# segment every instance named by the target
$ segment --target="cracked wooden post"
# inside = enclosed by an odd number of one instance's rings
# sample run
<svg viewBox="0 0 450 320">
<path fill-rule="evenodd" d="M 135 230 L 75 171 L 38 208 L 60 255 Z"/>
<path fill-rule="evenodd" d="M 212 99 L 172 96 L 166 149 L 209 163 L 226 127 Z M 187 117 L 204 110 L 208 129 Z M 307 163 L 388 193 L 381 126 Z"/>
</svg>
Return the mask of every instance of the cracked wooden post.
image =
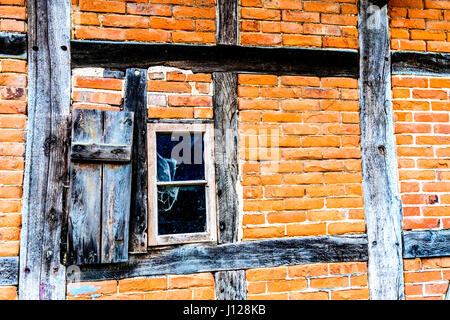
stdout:
<svg viewBox="0 0 450 320">
<path fill-rule="evenodd" d="M 365 213 L 368 241 L 368 282 L 370 294 L 370 299 L 404 299 L 404 290 L 402 248 L 402 207 L 397 185 L 398 179 L 396 153 L 394 135 L 394 121 L 391 100 L 391 59 L 387 5 L 374 0 L 359 0 L 358 22 L 360 46 L 360 80 L 359 78 L 361 136 L 364 200 Z M 377 4 L 382 5 L 381 9 Z"/>
<path fill-rule="evenodd" d="M 219 244 L 238 242 L 239 214 L 237 187 L 239 173 L 238 134 L 237 79 L 237 74 L 229 72 L 213 73 L 214 95 L 215 148 L 217 191 L 217 206 L 219 233 L 218 240 Z M 236 0 L 219 0 L 217 5 L 218 17 L 218 25 L 216 37 L 218 45 L 237 45 L 239 37 L 238 5 Z M 246 300 L 246 275 L 245 270 L 235 270 L 233 271 L 223 271 L 215 273 L 216 300 Z"/>
<path fill-rule="evenodd" d="M 65 299 L 66 290 L 65 269 L 60 262 L 61 231 L 66 212 L 68 177 L 68 155 L 70 131 L 70 105 L 71 97 L 70 90 L 71 68 L 70 46 L 71 28 L 71 4 L 69 0 L 36 0 L 28 2 L 28 131 L 26 143 L 26 162 L 23 201 L 23 218 L 20 250 L 19 299 L 41 299 L 50 300 Z"/>
</svg>

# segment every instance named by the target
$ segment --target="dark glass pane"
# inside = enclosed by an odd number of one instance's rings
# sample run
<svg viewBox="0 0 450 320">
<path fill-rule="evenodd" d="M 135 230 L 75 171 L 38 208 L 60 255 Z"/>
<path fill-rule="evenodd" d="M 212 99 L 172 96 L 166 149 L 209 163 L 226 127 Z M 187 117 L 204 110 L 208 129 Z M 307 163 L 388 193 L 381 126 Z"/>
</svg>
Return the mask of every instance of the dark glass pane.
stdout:
<svg viewBox="0 0 450 320">
<path fill-rule="evenodd" d="M 158 187 L 158 235 L 206 232 L 206 194 L 204 185 L 197 185 L 195 186 L 165 187 L 163 186 Z"/>
<path fill-rule="evenodd" d="M 156 139 L 157 149 L 157 177 L 159 182 L 172 181 L 205 180 L 205 172 L 203 155 L 204 151 L 203 137 L 203 133 L 167 133 L 157 133 Z"/>
</svg>

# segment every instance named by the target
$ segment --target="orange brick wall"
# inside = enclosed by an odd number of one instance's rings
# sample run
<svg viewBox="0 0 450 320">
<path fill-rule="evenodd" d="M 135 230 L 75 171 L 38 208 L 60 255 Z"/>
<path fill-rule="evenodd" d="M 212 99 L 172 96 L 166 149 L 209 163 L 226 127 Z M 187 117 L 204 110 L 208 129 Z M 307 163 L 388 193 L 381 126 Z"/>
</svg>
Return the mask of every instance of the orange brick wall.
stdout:
<svg viewBox="0 0 450 320">
<path fill-rule="evenodd" d="M 144 278 L 132 278 L 120 280 L 113 280 L 93 282 L 69 283 L 67 288 L 68 300 L 128 300 L 126 299 L 134 300 L 213 300 L 215 297 L 214 280 L 212 273 L 200 273 L 191 275 L 173 275 L 160 277 Z"/>
<path fill-rule="evenodd" d="M 123 102 L 125 80 L 122 77 L 121 79 L 109 78 L 104 77 L 104 70 L 99 68 L 100 69 L 74 69 L 72 72 L 72 107 L 75 108 L 98 109 L 107 110 L 119 110 Z"/>
<path fill-rule="evenodd" d="M 399 185 L 404 211 L 403 228 L 407 230 L 424 229 L 437 229 L 450 228 L 450 146 L 449 99 L 450 77 L 405 76 L 396 75 L 392 77 L 393 97 L 393 105 L 395 116 L 395 127 L 399 172 Z M 450 24 L 450 5 L 448 1 L 436 0 L 391 0 L 389 4 L 391 43 L 392 50 L 439 52 L 446 53 L 450 52 L 449 38 Z M 450 279 L 449 260 L 445 259 L 423 259 L 405 260 L 405 293 L 407 299 L 443 299 Z"/>
<path fill-rule="evenodd" d="M 0 3 L 0 32 L 22 33 L 26 33 L 26 7 L 25 0 L 2 0 Z"/>
<path fill-rule="evenodd" d="M 337 263 L 304 265 L 272 268 L 246 270 L 247 281 L 248 299 L 253 300 L 351 300 L 369 299 L 369 292 L 367 286 L 367 263 L 361 263 L 352 262 L 348 263 Z"/>
<path fill-rule="evenodd" d="M 212 80 L 211 74 L 197 73 L 193 73 L 187 70 L 182 70 L 171 68 L 160 67 L 150 68 L 148 75 L 149 79 L 148 84 L 148 114 L 149 118 L 158 119 L 203 119 L 205 120 L 213 118 L 212 98 L 213 95 Z"/>
<path fill-rule="evenodd" d="M 359 116 L 357 80 L 346 78 L 325 78 L 265 75 L 248 75 L 240 74 L 238 93 L 240 116 L 239 121 L 243 195 L 243 236 L 245 240 L 265 238 L 353 233 L 365 233 L 365 226 L 363 208 Z"/>
<path fill-rule="evenodd" d="M 450 21 L 450 5 L 449 1 L 437 0 L 391 0 L 389 3 L 389 9 L 391 41 L 392 50 L 422 51 L 439 52 L 450 52 Z"/>
<path fill-rule="evenodd" d="M 238 91 L 243 212 L 242 221 L 242 240 L 332 234 L 365 233 L 363 204 L 357 79 L 240 74 Z M 450 168 L 449 111 L 448 107 L 450 77 L 394 76 L 392 80 L 401 195 L 404 208 L 404 229 L 450 228 Z M 216 0 L 73 0 L 73 39 L 175 43 L 215 44 Z M 240 45 L 358 49 L 356 0 L 321 1 L 297 0 L 240 0 Z M 27 93 L 26 61 L 0 58 L 0 256 L 18 256 L 21 219 Z M 368 299 L 366 263 L 351 262 L 295 266 L 247 270 L 248 299 Z M 195 74 L 187 70 L 154 66 L 148 72 L 148 116 L 152 119 L 213 119 L 211 74 Z M 179 276 L 171 275 L 155 277 L 68 284 L 68 299 L 215 299 L 214 279 L 211 273 Z M 389 8 L 392 50 L 448 52 L 450 5 L 444 0 L 391 0 Z M 75 69 L 73 73 L 72 104 L 74 108 L 97 108 L 118 111 L 123 103 L 125 79 L 105 78 L 102 69 Z M 407 299 L 443 299 L 450 279 L 450 258 L 405 260 L 405 287 Z M 25 0 L 0 0 L 0 32 L 26 33 Z M 17 298 L 16 286 L 0 286 L 0 300 Z"/>
<path fill-rule="evenodd" d="M 24 159 L 24 143 L 26 120 L 26 61 L 7 59 L 0 59 L 0 256 L 17 256 L 19 251 L 19 239 L 21 220 L 21 205 Z"/>
<path fill-rule="evenodd" d="M 444 258 L 420 259 L 412 259 L 404 260 L 405 292 L 406 299 L 411 300 L 443 300 L 448 289 L 449 289 L 450 273 L 450 257 Z"/>
<path fill-rule="evenodd" d="M 216 7 L 215 0 L 122 0 L 118 1 L 112 0 L 72 0 L 73 12 L 73 39 L 85 39 L 152 42 L 181 43 L 215 44 Z"/>
<path fill-rule="evenodd" d="M 293 0 L 240 0 L 240 44 L 244 45 L 269 46 L 335 48 L 358 49 L 357 12 L 356 0 L 321 1 Z"/>
<path fill-rule="evenodd" d="M 393 90 L 393 105 L 396 119 L 395 128 L 399 168 L 400 189 L 404 210 L 404 229 L 450 228 L 450 134 L 449 109 L 450 78 L 410 76 L 394 76 L 392 80 Z"/>
</svg>

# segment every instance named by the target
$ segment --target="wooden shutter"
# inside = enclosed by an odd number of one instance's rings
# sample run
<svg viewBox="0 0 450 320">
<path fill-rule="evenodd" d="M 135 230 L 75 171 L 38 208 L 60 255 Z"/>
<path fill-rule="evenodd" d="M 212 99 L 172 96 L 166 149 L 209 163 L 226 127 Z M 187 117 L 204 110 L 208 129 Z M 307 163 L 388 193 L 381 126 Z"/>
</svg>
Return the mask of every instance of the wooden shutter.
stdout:
<svg viewBox="0 0 450 320">
<path fill-rule="evenodd" d="M 112 263 L 128 261 L 129 226 L 132 172 L 131 156 L 133 136 L 134 113 L 80 109 L 75 109 L 73 113 L 70 178 L 70 196 L 68 226 L 68 250 L 67 263 L 80 265 L 87 264 Z"/>
</svg>

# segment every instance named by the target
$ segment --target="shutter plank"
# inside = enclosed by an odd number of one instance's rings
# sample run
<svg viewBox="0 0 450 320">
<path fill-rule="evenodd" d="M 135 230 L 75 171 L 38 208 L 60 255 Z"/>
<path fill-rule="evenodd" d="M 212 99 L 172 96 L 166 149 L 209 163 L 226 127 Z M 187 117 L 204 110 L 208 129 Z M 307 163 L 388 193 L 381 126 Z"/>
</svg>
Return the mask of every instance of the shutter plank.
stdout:
<svg viewBox="0 0 450 320">
<path fill-rule="evenodd" d="M 84 161 L 107 162 L 130 162 L 131 158 L 131 145 L 127 146 L 126 145 L 102 144 L 86 144 L 78 143 L 72 144 L 71 153 L 71 161 Z"/>
<path fill-rule="evenodd" d="M 87 264 L 100 263 L 100 257 L 101 203 L 101 195 L 102 169 L 101 164 L 79 163 L 71 163 L 70 167 L 71 177 L 71 200 L 69 214 L 69 226 L 68 230 L 69 244 L 69 261 L 75 264 Z M 73 117 L 72 140 L 77 143 L 91 143 L 98 142 L 102 135 L 102 112 L 98 110 L 81 110 L 75 109 L 73 112 Z"/>
<path fill-rule="evenodd" d="M 103 166 L 103 183 L 102 228 L 102 254 L 101 263 L 108 263 L 124 262 L 128 260 L 129 217 L 130 213 L 131 187 L 131 178 L 132 164 L 113 164 L 105 163 Z M 105 144 L 124 145 L 131 146 L 133 138 L 133 128 L 134 114 L 131 112 L 104 112 L 104 130 L 103 135 Z"/>
</svg>

